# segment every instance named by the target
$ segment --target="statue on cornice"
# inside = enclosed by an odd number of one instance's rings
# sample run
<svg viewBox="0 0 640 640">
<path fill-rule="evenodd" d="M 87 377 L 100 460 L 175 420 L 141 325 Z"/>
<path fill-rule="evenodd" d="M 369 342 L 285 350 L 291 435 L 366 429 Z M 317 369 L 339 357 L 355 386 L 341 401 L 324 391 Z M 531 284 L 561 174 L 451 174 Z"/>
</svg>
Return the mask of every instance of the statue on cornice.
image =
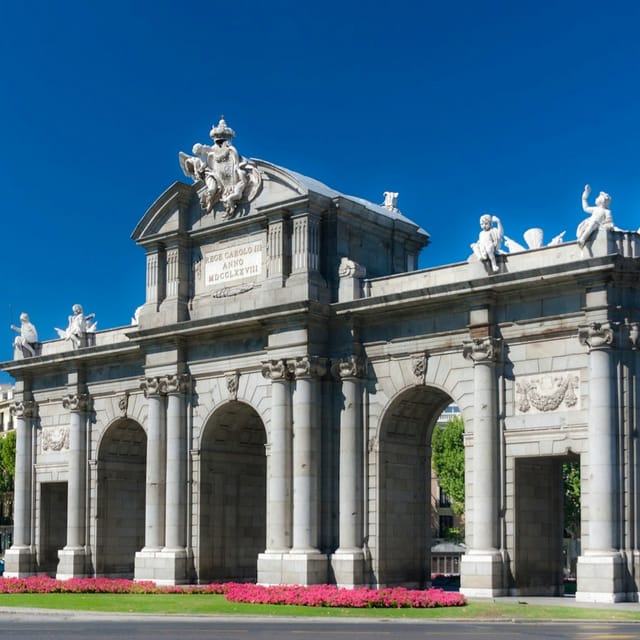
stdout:
<svg viewBox="0 0 640 640">
<path fill-rule="evenodd" d="M 582 221 L 578 227 L 576 233 L 578 244 L 582 249 L 598 228 L 614 228 L 614 224 L 610 208 L 611 199 L 610 195 L 604 192 L 600 192 L 595 201 L 595 206 L 588 206 L 588 198 L 591 192 L 591 186 L 586 184 L 582 196 L 582 205 L 584 212 L 590 214 L 590 217 Z"/>
<path fill-rule="evenodd" d="M 479 222 L 482 230 L 479 232 L 478 241 L 470 245 L 475 256 L 482 261 L 489 260 L 493 272 L 497 272 L 499 268 L 496 261 L 496 254 L 500 252 L 500 248 L 503 240 L 504 231 L 499 217 L 487 214 L 483 214 L 480 218 Z"/>
<path fill-rule="evenodd" d="M 28 314 L 24 312 L 20 314 L 20 327 L 11 324 L 11 329 L 20 334 L 14 338 L 14 347 L 22 352 L 23 356 L 25 353 L 35 357 L 38 340 L 37 330 L 30 320 Z"/>
<path fill-rule="evenodd" d="M 96 333 L 97 322 L 89 322 L 95 318 L 95 314 L 84 314 L 81 304 L 74 304 L 72 308 L 73 315 L 68 316 L 68 325 L 67 329 L 63 330 L 56 327 L 55 329 L 61 339 L 71 342 L 74 349 L 88 345 L 87 335 Z"/>
<path fill-rule="evenodd" d="M 217 126 L 211 128 L 210 135 L 214 145 L 208 145 L 197 143 L 192 147 L 193 157 L 181 151 L 179 157 L 180 165 L 185 175 L 191 178 L 196 182 L 203 181 L 206 189 L 200 194 L 200 204 L 206 212 L 211 213 L 219 201 L 225 209 L 222 216 L 224 220 L 232 218 L 241 199 L 251 200 L 260 188 L 262 179 L 258 170 L 251 162 L 239 155 L 237 151 L 230 141 L 235 137 L 235 132 L 226 123 L 222 116 Z"/>
</svg>

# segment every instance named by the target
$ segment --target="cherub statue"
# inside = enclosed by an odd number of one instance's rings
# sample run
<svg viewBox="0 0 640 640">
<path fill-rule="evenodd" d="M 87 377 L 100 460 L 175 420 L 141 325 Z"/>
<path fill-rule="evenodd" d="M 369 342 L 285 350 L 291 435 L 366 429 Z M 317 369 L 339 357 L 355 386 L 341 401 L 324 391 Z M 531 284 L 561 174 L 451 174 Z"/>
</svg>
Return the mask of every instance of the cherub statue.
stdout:
<svg viewBox="0 0 640 640">
<path fill-rule="evenodd" d="M 73 314 L 68 317 L 68 325 L 67 330 L 55 329 L 61 339 L 71 341 L 74 349 L 86 345 L 86 334 L 96 332 L 97 322 L 89 323 L 88 321 L 95 318 L 95 313 L 84 315 L 82 306 L 78 304 L 74 304 L 72 308 Z"/>
<path fill-rule="evenodd" d="M 611 210 L 609 208 L 611 201 L 611 197 L 606 192 L 600 192 L 595 201 L 595 206 L 588 206 L 588 198 L 591 192 L 591 186 L 586 184 L 582 196 L 582 205 L 584 212 L 590 214 L 590 217 L 582 221 L 579 225 L 576 232 L 578 244 L 582 249 L 594 233 L 599 227 L 610 228 L 614 227 Z"/>
<path fill-rule="evenodd" d="M 20 348 L 23 354 L 25 351 L 32 356 L 36 356 L 35 347 L 38 341 L 38 336 L 36 328 L 30 321 L 28 314 L 24 312 L 20 314 L 20 327 L 11 324 L 10 328 L 14 331 L 18 332 L 20 335 L 16 336 L 14 340 L 14 347 Z"/>
<path fill-rule="evenodd" d="M 475 255 L 482 261 L 489 260 L 492 268 L 493 272 L 497 272 L 499 268 L 496 261 L 496 255 L 499 251 L 502 243 L 504 232 L 503 227 L 499 218 L 488 214 L 484 214 L 480 218 L 481 231 L 479 232 L 478 241 L 470 245 Z"/>
</svg>

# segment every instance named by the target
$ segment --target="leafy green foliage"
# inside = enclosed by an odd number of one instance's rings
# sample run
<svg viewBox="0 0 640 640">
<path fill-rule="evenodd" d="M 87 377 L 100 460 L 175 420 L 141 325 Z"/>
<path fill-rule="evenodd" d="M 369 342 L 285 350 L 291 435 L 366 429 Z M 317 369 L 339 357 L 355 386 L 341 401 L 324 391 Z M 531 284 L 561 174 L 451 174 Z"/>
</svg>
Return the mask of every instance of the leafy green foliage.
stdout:
<svg viewBox="0 0 640 640">
<path fill-rule="evenodd" d="M 441 488 L 451 497 L 453 511 L 459 515 L 464 512 L 465 494 L 464 455 L 464 423 L 461 417 L 454 417 L 448 421 L 444 427 L 436 427 L 432 442 L 432 463 Z"/>
<path fill-rule="evenodd" d="M 562 472 L 564 487 L 564 516 L 565 520 L 564 527 L 574 538 L 580 537 L 580 524 L 581 520 L 580 507 L 580 465 L 579 461 L 563 462 Z"/>
<path fill-rule="evenodd" d="M 16 443 L 16 435 L 15 430 L 6 433 L 5 436 L 0 438 L 0 493 L 13 491 L 15 471 Z"/>
</svg>

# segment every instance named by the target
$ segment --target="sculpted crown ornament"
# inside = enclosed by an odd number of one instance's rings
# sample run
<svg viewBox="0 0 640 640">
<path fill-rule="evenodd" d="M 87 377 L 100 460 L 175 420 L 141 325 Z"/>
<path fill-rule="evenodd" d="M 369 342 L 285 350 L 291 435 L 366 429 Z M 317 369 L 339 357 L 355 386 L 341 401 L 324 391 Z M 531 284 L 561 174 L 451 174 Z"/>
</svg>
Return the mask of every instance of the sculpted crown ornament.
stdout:
<svg viewBox="0 0 640 640">
<path fill-rule="evenodd" d="M 202 181 L 206 187 L 200 192 L 200 203 L 204 211 L 215 214 L 216 210 L 222 209 L 222 219 L 226 220 L 236 216 L 241 203 L 247 203 L 256 196 L 262 185 L 262 177 L 255 165 L 240 155 L 230 142 L 235 136 L 234 130 L 229 127 L 222 116 L 217 125 L 211 128 L 210 136 L 215 144 L 209 145 L 197 143 L 192 147 L 193 157 L 180 151 L 179 161 L 184 174 L 197 182 Z"/>
</svg>

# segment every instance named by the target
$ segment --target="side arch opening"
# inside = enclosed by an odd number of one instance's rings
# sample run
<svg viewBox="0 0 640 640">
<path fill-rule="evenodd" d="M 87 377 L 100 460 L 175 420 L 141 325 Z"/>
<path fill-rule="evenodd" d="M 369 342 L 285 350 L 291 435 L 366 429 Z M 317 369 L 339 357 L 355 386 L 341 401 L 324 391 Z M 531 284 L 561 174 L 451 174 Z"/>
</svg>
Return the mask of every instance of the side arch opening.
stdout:
<svg viewBox="0 0 640 640">
<path fill-rule="evenodd" d="M 432 540 L 431 483 L 431 439 L 435 425 L 445 408 L 454 401 L 443 389 L 420 386 L 403 391 L 389 406 L 383 418 L 379 435 L 378 474 L 378 512 L 379 516 L 377 560 L 374 564 L 374 582 L 380 585 L 401 585 L 411 587 L 424 587 L 430 583 L 431 573 L 430 553 Z"/>
</svg>

